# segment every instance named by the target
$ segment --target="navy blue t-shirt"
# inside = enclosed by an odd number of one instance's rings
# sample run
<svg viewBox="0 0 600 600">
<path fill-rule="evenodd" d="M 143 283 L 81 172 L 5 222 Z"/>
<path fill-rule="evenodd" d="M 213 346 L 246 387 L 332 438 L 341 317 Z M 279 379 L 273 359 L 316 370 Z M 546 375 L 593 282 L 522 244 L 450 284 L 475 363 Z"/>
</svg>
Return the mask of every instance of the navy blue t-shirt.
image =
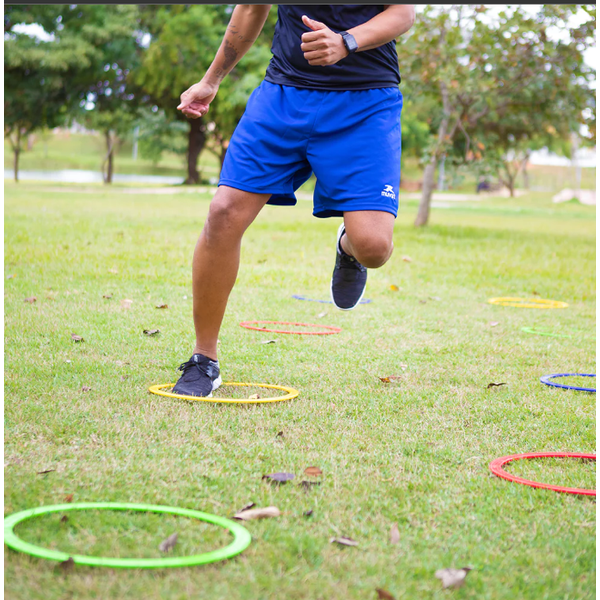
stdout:
<svg viewBox="0 0 600 600">
<path fill-rule="evenodd" d="M 273 56 L 266 72 L 265 80 L 271 83 L 303 88 L 338 91 L 343 90 L 360 90 L 391 87 L 397 87 L 400 81 L 397 53 L 394 40 L 375 49 L 350 54 L 332 66 L 311 66 L 305 58 L 300 47 L 302 34 L 311 30 L 303 23 L 301 17 L 305 15 L 312 19 L 323 23 L 337 33 L 353 28 L 368 21 L 384 10 L 384 5 L 279 5 L 277 22 L 272 47 Z"/>
</svg>

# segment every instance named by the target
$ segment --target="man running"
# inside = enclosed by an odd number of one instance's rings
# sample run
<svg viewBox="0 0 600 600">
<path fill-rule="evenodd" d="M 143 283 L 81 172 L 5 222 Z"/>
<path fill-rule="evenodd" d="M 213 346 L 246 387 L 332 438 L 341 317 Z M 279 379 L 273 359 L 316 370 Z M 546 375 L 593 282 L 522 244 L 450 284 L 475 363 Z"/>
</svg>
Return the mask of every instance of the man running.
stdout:
<svg viewBox="0 0 600 600">
<path fill-rule="evenodd" d="M 179 367 L 183 373 L 172 392 L 183 395 L 210 397 L 221 383 L 216 342 L 228 300 L 238 272 L 242 236 L 266 203 L 290 205 L 296 204 L 295 191 L 315 172 L 314 213 L 316 217 L 343 216 L 336 240 L 336 260 L 331 283 L 331 297 L 336 308 L 350 311 L 360 302 L 366 286 L 367 268 L 380 268 L 391 257 L 394 220 L 397 215 L 400 178 L 402 96 L 398 87 L 400 80 L 395 39 L 410 29 L 414 21 L 413 5 L 280 5 L 272 48 L 273 56 L 261 85 L 253 92 L 227 150 L 218 186 L 193 256 L 193 309 L 196 343 L 191 359 Z M 222 81 L 253 44 L 264 25 L 271 5 L 236 5 L 217 55 L 202 80 L 183 93 L 178 108 L 190 118 L 205 117 Z"/>
</svg>

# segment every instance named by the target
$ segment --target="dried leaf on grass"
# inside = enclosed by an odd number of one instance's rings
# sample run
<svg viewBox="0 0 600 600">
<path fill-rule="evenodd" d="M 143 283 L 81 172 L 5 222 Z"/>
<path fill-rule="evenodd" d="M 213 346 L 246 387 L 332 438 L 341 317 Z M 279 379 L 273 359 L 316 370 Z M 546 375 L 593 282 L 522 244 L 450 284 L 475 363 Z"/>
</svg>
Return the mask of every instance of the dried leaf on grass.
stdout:
<svg viewBox="0 0 600 600">
<path fill-rule="evenodd" d="M 126 309 L 130 309 L 133 302 L 133 300 L 129 299 L 122 299 L 120 303 L 121 308 Z"/>
<path fill-rule="evenodd" d="M 55 469 L 49 469 L 39 472 L 37 472 L 38 475 L 42 475 L 47 474 L 51 472 L 55 472 L 57 470 Z"/>
<path fill-rule="evenodd" d="M 24 299 L 24 302 L 32 304 L 36 302 L 37 300 L 37 298 L 35 297 L 29 297 Z"/>
<path fill-rule="evenodd" d="M 177 542 L 178 534 L 174 533 L 160 543 L 158 547 L 161 552 L 165 553 L 174 548 Z"/>
<path fill-rule="evenodd" d="M 67 515 L 63 515 L 60 520 L 61 523 L 65 523 L 68 522 L 68 518 Z"/>
<path fill-rule="evenodd" d="M 262 341 L 258 343 L 265 345 L 268 344 L 272 344 L 276 343 L 276 340 L 265 340 L 267 341 Z"/>
<path fill-rule="evenodd" d="M 441 298 L 436 296 L 429 296 L 429 299 L 432 300 L 437 301 L 441 301 Z"/>
<path fill-rule="evenodd" d="M 71 556 L 67 560 L 63 561 L 58 564 L 58 568 L 65 572 L 69 572 L 73 570 L 75 565 L 74 560 Z"/>
<path fill-rule="evenodd" d="M 395 597 L 389 592 L 385 590 L 380 588 L 376 588 L 376 591 L 378 595 L 378 600 L 395 600 Z"/>
<path fill-rule="evenodd" d="M 105 294 L 101 297 L 103 297 L 103 299 L 112 299 L 113 295 L 114 294 Z"/>
<path fill-rule="evenodd" d="M 256 400 L 260 399 L 260 395 L 257 393 L 252 395 L 247 399 L 252 400 Z"/>
<path fill-rule="evenodd" d="M 393 522 L 391 526 L 390 531 L 390 543 L 393 544 L 398 544 L 400 540 L 400 534 L 397 523 Z"/>
<path fill-rule="evenodd" d="M 73 499 L 74 494 L 68 494 L 65 498 L 65 503 L 71 503 Z"/>
<path fill-rule="evenodd" d="M 313 515 L 313 509 L 311 509 L 309 510 L 304 512 L 303 515 L 305 517 L 309 517 Z"/>
<path fill-rule="evenodd" d="M 83 392 L 87 392 L 91 390 L 93 388 L 89 386 L 82 386 L 81 391 Z"/>
<path fill-rule="evenodd" d="M 303 480 L 301 483 L 301 487 L 307 492 L 311 490 L 313 485 L 314 486 L 321 485 L 321 481 L 309 481 Z"/>
<path fill-rule="evenodd" d="M 71 333 L 71 339 L 75 342 L 83 342 L 84 340 L 84 338 L 83 337 L 73 333 Z"/>
<path fill-rule="evenodd" d="M 261 476 L 263 480 L 266 479 L 272 482 L 280 483 L 285 483 L 295 478 L 295 475 L 291 473 L 279 472 Z"/>
<path fill-rule="evenodd" d="M 401 289 L 397 286 L 398 285 L 392 284 L 389 286 L 389 290 L 392 291 L 396 292 L 400 290 Z"/>
<path fill-rule="evenodd" d="M 283 438 L 284 436 L 284 431 L 279 431 L 276 435 L 277 438 Z"/>
<path fill-rule="evenodd" d="M 405 262 L 412 262 L 412 258 L 406 255 L 402 257 L 402 260 Z"/>
<path fill-rule="evenodd" d="M 419 300 L 419 303 L 422 304 L 426 304 L 427 301 L 425 300 Z"/>
<path fill-rule="evenodd" d="M 465 567 L 460 569 L 450 568 L 442 569 L 435 571 L 435 577 L 441 580 L 444 589 L 451 588 L 459 588 L 464 584 L 467 574 L 473 568 L 469 567 Z"/>
<path fill-rule="evenodd" d="M 157 309 L 167 309 L 169 308 L 167 304 L 161 304 L 154 307 Z"/>
<path fill-rule="evenodd" d="M 315 466 L 309 466 L 311 467 L 307 467 L 304 471 L 304 474 L 308 476 L 317 477 L 321 475 L 322 475 L 322 473 L 321 469 Z"/>
<path fill-rule="evenodd" d="M 351 538 L 345 536 L 341 536 L 339 537 L 334 537 L 330 539 L 330 543 L 336 543 L 340 545 L 347 546 L 355 547 L 358 546 L 358 542 L 354 540 Z"/>
<path fill-rule="evenodd" d="M 488 384 L 486 389 L 490 389 L 490 388 L 502 386 L 507 385 L 507 383 L 496 383 L 492 382 Z"/>
<path fill-rule="evenodd" d="M 160 330 L 158 329 L 146 329 L 142 331 L 145 335 L 150 336 L 156 335 L 160 333 Z"/>
<path fill-rule="evenodd" d="M 234 518 L 245 521 L 257 519 L 279 517 L 281 514 L 280 510 L 274 506 L 269 506 L 271 507 L 248 509 L 249 510 L 243 510 L 235 514 Z"/>
<path fill-rule="evenodd" d="M 257 505 L 253 502 L 250 502 L 237 511 L 236 510 L 236 514 L 250 509 L 255 507 Z"/>
<path fill-rule="evenodd" d="M 393 375 L 391 376 L 383 377 L 379 377 L 380 380 L 384 383 L 388 383 L 397 382 L 401 381 L 401 376 Z"/>
<path fill-rule="evenodd" d="M 317 318 L 322 318 L 326 316 L 327 314 L 326 312 L 322 312 L 317 315 Z"/>
<path fill-rule="evenodd" d="M 498 326 L 497 325 L 500 323 L 498 322 L 493 321 L 488 324 L 492 327 Z"/>
</svg>

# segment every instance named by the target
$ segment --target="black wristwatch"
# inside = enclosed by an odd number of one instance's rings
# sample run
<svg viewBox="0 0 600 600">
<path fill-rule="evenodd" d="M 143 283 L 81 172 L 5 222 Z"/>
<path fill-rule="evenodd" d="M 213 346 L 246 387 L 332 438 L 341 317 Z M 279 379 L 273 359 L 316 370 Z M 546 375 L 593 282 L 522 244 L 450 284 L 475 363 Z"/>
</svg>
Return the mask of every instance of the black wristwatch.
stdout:
<svg viewBox="0 0 600 600">
<path fill-rule="evenodd" d="M 348 52 L 351 54 L 358 50 L 358 45 L 353 35 L 346 31 L 344 32 L 339 32 L 343 39 L 343 42 Z"/>
</svg>

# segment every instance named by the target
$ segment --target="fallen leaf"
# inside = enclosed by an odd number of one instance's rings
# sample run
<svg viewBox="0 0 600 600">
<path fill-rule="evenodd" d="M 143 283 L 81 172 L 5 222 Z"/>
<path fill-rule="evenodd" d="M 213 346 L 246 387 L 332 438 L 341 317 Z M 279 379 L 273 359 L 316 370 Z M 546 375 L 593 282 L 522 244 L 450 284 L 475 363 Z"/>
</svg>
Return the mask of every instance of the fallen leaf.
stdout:
<svg viewBox="0 0 600 600">
<path fill-rule="evenodd" d="M 441 301 L 441 298 L 436 296 L 429 296 L 429 299 L 432 300 L 437 301 Z"/>
<path fill-rule="evenodd" d="M 351 538 L 345 536 L 342 536 L 338 537 L 334 537 L 330 539 L 330 543 L 336 543 L 340 545 L 348 546 L 352 546 L 353 547 L 358 546 L 358 542 L 354 540 Z"/>
<path fill-rule="evenodd" d="M 391 544 L 395 544 L 399 543 L 400 539 L 400 535 L 397 523 L 393 522 L 391 526 L 390 531 L 390 542 Z"/>
<path fill-rule="evenodd" d="M 277 517 L 281 515 L 280 511 L 277 507 L 271 506 L 270 507 L 251 509 L 238 512 L 234 517 L 234 518 L 245 521 L 257 519 Z"/>
<path fill-rule="evenodd" d="M 113 295 L 114 294 L 104 294 L 102 297 L 105 299 L 112 299 Z"/>
<path fill-rule="evenodd" d="M 258 395 L 257 393 L 252 395 L 247 399 L 252 400 L 256 400 L 260 399 L 259 393 Z"/>
<path fill-rule="evenodd" d="M 301 483 L 301 487 L 307 492 L 311 490 L 312 486 L 316 486 L 321 485 L 321 481 L 311 481 L 303 480 Z"/>
<path fill-rule="evenodd" d="M 35 297 L 27 297 L 29 298 L 25 298 L 24 301 L 25 302 L 32 304 L 36 302 L 37 298 Z"/>
<path fill-rule="evenodd" d="M 85 339 L 81 336 L 71 333 L 71 339 L 75 342 L 83 342 L 84 340 Z"/>
<path fill-rule="evenodd" d="M 174 533 L 160 543 L 158 547 L 159 551 L 163 552 L 163 553 L 167 552 L 173 548 L 174 548 L 177 542 L 178 534 Z"/>
<path fill-rule="evenodd" d="M 473 568 L 465 567 L 460 569 L 450 568 L 442 569 L 435 571 L 435 577 L 441 580 L 444 589 L 451 588 L 458 588 L 462 586 L 468 573 Z"/>
<path fill-rule="evenodd" d="M 125 309 L 130 309 L 133 302 L 133 300 L 128 299 L 124 299 L 120 301 L 120 306 Z"/>
<path fill-rule="evenodd" d="M 63 515 L 60 520 L 61 523 L 65 523 L 69 520 L 68 519 L 67 515 Z"/>
<path fill-rule="evenodd" d="M 304 512 L 302 516 L 309 517 L 313 515 L 313 509 L 311 509 L 309 510 Z"/>
<path fill-rule="evenodd" d="M 121 380 L 124 381 L 127 379 L 128 379 L 129 376 L 127 375 L 121 375 Z"/>
<path fill-rule="evenodd" d="M 276 343 L 276 340 L 268 340 L 264 341 L 261 341 L 260 344 L 272 344 Z"/>
<path fill-rule="evenodd" d="M 497 387 L 507 385 L 506 383 L 496 383 L 492 382 L 488 384 L 486 389 L 489 389 L 493 387 Z"/>
<path fill-rule="evenodd" d="M 424 304 L 426 304 L 426 300 L 419 300 L 419 303 Z"/>
<path fill-rule="evenodd" d="M 150 330 L 146 329 L 142 331 L 145 335 L 150 336 L 156 335 L 160 333 L 160 330 L 158 329 L 154 329 Z"/>
<path fill-rule="evenodd" d="M 265 479 L 269 480 L 273 482 L 281 483 L 285 483 L 295 478 L 295 474 L 280 472 L 274 473 L 261 476 L 263 480 Z"/>
<path fill-rule="evenodd" d="M 394 381 L 401 381 L 401 376 L 392 375 L 392 376 L 383 377 L 379 377 L 380 380 L 384 383 L 390 383 Z"/>
<path fill-rule="evenodd" d="M 71 556 L 68 559 L 59 563 L 58 567 L 63 571 L 68 572 L 73 570 L 75 565 L 74 560 Z"/>
<path fill-rule="evenodd" d="M 277 438 L 282 438 L 284 437 L 284 433 L 283 431 L 279 431 L 276 435 Z"/>
<path fill-rule="evenodd" d="M 396 292 L 400 290 L 400 289 L 397 285 L 393 284 L 392 283 L 389 287 L 390 290 Z"/>
<path fill-rule="evenodd" d="M 498 322 L 492 321 L 494 322 L 491 322 L 489 323 L 491 327 L 494 327 L 498 325 L 500 323 Z"/>
<path fill-rule="evenodd" d="M 16 274 L 12 274 L 10 275 L 9 276 L 8 274 L 7 279 L 11 279 L 16 278 Z"/>
<path fill-rule="evenodd" d="M 313 466 L 309 466 L 311 467 L 307 467 L 304 471 L 304 474 L 308 476 L 317 477 L 323 474 L 320 468 Z"/>
<path fill-rule="evenodd" d="M 118 270 L 114 268 L 112 268 L 108 270 L 109 273 L 116 274 L 118 273 Z"/>
<path fill-rule="evenodd" d="M 45 474 L 56 471 L 56 469 L 49 469 L 39 472 L 36 473 L 39 475 Z"/>
<path fill-rule="evenodd" d="M 395 600 L 395 597 L 389 592 L 385 590 L 380 588 L 376 588 L 376 591 L 378 595 L 378 600 Z"/>
<path fill-rule="evenodd" d="M 154 307 L 157 309 L 167 309 L 169 308 L 167 304 L 161 304 Z"/>
<path fill-rule="evenodd" d="M 71 503 L 73 499 L 73 494 L 68 494 L 65 498 L 65 502 L 67 503 Z"/>
<path fill-rule="evenodd" d="M 408 256 L 403 256 L 402 259 L 404 262 L 412 262 L 412 258 L 411 258 Z"/>
<path fill-rule="evenodd" d="M 533 295 L 540 296 L 540 293 L 536 292 L 538 291 L 533 290 L 532 293 Z"/>
<path fill-rule="evenodd" d="M 326 316 L 327 314 L 326 312 L 322 312 L 317 315 L 317 318 L 322 318 Z"/>
<path fill-rule="evenodd" d="M 91 390 L 92 388 L 88 386 L 83 386 L 81 389 L 82 392 L 87 392 Z"/>
</svg>

